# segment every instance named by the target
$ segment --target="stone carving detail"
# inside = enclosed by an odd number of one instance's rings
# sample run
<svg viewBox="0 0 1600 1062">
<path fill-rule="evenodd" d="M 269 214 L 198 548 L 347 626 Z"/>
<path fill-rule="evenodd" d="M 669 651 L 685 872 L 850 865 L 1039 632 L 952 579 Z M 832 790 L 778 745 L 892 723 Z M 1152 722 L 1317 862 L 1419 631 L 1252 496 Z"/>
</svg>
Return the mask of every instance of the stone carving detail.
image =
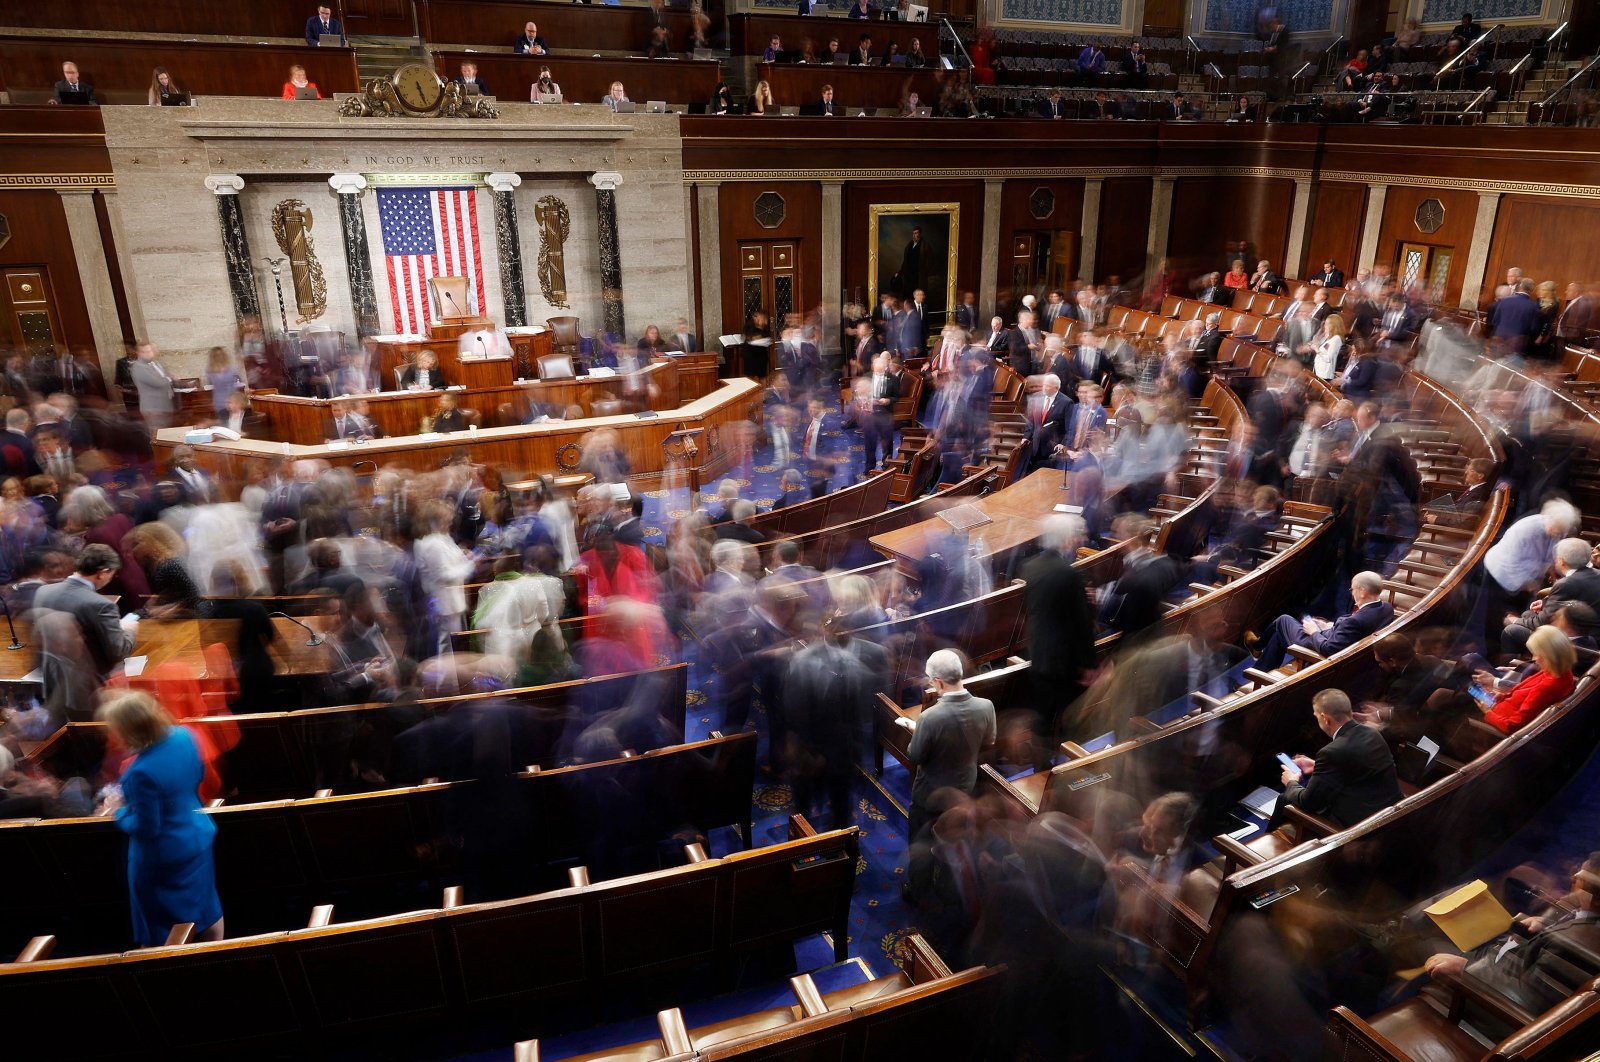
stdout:
<svg viewBox="0 0 1600 1062">
<path fill-rule="evenodd" d="M 324 274 L 315 252 L 311 237 L 313 220 L 310 208 L 297 198 L 280 202 L 272 213 L 271 222 L 273 234 L 280 249 L 288 258 L 297 311 L 301 323 L 321 317 L 326 311 L 327 295 Z"/>
<path fill-rule="evenodd" d="M 413 117 L 401 104 L 393 84 L 388 79 L 374 78 L 366 81 L 361 95 L 348 98 L 341 104 L 339 113 L 344 117 Z M 452 81 L 446 87 L 435 117 L 492 119 L 500 117 L 498 110 L 484 99 L 467 95 L 464 86 Z"/>
<path fill-rule="evenodd" d="M 563 201 L 556 196 L 546 195 L 535 203 L 535 219 L 540 228 L 540 244 L 537 267 L 540 286 L 545 300 L 553 306 L 569 308 L 564 263 L 564 244 L 570 233 L 570 213 Z"/>
</svg>

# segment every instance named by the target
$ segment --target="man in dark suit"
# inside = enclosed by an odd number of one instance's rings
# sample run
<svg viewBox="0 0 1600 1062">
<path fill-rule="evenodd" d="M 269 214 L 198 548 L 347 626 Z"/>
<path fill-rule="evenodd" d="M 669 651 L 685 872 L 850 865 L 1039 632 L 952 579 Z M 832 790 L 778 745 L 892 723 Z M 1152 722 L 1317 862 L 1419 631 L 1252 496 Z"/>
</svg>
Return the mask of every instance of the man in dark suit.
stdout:
<svg viewBox="0 0 1600 1062">
<path fill-rule="evenodd" d="M 1039 312 L 1041 328 L 1046 334 L 1054 331 L 1056 321 L 1067 308 L 1064 295 L 1058 288 L 1047 293 L 1045 303 Z"/>
<path fill-rule="evenodd" d="M 62 65 L 63 78 L 55 84 L 55 96 L 49 102 L 53 104 L 64 103 L 80 103 L 88 105 L 99 105 L 92 86 L 81 79 L 79 69 L 74 62 L 68 61 Z"/>
<path fill-rule="evenodd" d="M 454 79 L 470 92 L 475 87 L 478 95 L 486 97 L 490 94 L 484 81 L 479 77 L 477 65 L 471 62 L 463 62 L 460 68 L 460 76 Z"/>
<path fill-rule="evenodd" d="M 1321 272 L 1309 278 L 1307 282 L 1327 288 L 1343 288 L 1345 280 L 1344 273 L 1338 267 L 1335 260 L 1330 258 L 1324 262 Z"/>
<path fill-rule="evenodd" d="M 975 301 L 975 294 L 970 291 L 964 291 L 961 297 L 961 301 L 954 311 L 954 323 L 971 336 L 977 332 L 979 321 L 979 314 Z"/>
<path fill-rule="evenodd" d="M 1220 305 L 1231 305 L 1233 297 L 1233 289 L 1227 288 L 1222 282 L 1222 275 L 1218 272 L 1212 272 L 1207 275 L 1198 297 L 1200 301 Z"/>
<path fill-rule="evenodd" d="M 1064 104 L 1059 89 L 1052 89 L 1047 97 L 1038 102 L 1036 109 L 1038 116 L 1049 119 L 1059 119 L 1065 116 Z"/>
<path fill-rule="evenodd" d="M 1396 293 L 1389 297 L 1385 310 L 1375 323 L 1372 339 L 1375 348 L 1382 349 L 1386 346 L 1409 343 L 1417 327 L 1416 319 L 1407 306 L 1404 295 Z M 1532 300 L 1528 299 L 1528 303 L 1538 309 Z M 1491 327 L 1493 317 L 1491 312 Z"/>
<path fill-rule="evenodd" d="M 316 15 L 308 19 L 305 29 L 306 43 L 311 46 L 319 46 L 320 37 L 326 35 L 337 35 L 340 39 L 340 46 L 344 46 L 346 42 L 342 25 L 338 19 L 334 18 L 331 6 L 324 4 L 318 6 Z"/>
<path fill-rule="evenodd" d="M 1350 697 L 1339 689 L 1324 689 L 1314 696 L 1311 708 L 1318 727 L 1331 739 L 1313 759 L 1302 755 L 1293 757 L 1297 770 L 1284 767 L 1281 779 L 1286 788 L 1279 805 L 1295 806 L 1343 827 L 1352 826 L 1371 815 L 1398 802 L 1402 797 L 1392 754 L 1380 731 L 1354 721 Z"/>
<path fill-rule="evenodd" d="M 371 419 L 367 400 L 356 400 L 345 404 L 340 404 L 339 411 L 334 415 L 335 439 L 370 439 L 383 437 L 383 432 Z"/>
<path fill-rule="evenodd" d="M 873 358 L 869 397 L 871 408 L 861 425 L 865 447 L 865 463 L 864 472 L 869 473 L 877 469 L 880 459 L 886 460 L 894 453 L 894 406 L 900 395 L 900 381 L 889 372 L 889 354 L 880 352 Z"/>
<path fill-rule="evenodd" d="M 808 109 L 808 113 L 814 116 L 833 116 L 838 113 L 834 99 L 834 91 L 831 85 L 823 85 L 820 95 L 819 100 Z"/>
<path fill-rule="evenodd" d="M 872 64 L 872 38 L 870 34 L 862 33 L 859 38 L 857 47 L 850 54 L 848 65 L 858 65 L 867 66 Z"/>
<path fill-rule="evenodd" d="M 1053 463 L 1055 449 L 1065 437 L 1068 421 L 1074 402 L 1061 392 L 1061 379 L 1053 373 L 1044 375 L 1040 391 L 1027 400 L 1025 415 L 1024 437 L 1028 449 L 1025 461 L 1024 475 Z"/>
<path fill-rule="evenodd" d="M 1035 314 L 1031 311 L 1023 311 L 1018 314 L 1016 327 L 1010 331 L 1008 361 L 1017 372 L 1026 374 L 1031 372 L 1035 357 L 1043 350 L 1043 336 L 1037 326 Z"/>
<path fill-rule="evenodd" d="M 667 337 L 665 349 L 669 351 L 680 351 L 686 353 L 695 353 L 698 349 L 697 340 L 686 319 L 680 317 L 677 321 L 675 331 Z"/>
<path fill-rule="evenodd" d="M 1045 747 L 1053 746 L 1061 712 L 1083 692 L 1086 673 L 1095 666 L 1095 624 L 1082 575 L 1074 568 L 1077 548 L 1087 542 L 1087 529 L 1081 517 L 1060 514 L 1047 517 L 1041 527 L 1041 552 L 1028 561 L 1021 574 L 1025 582 L 1025 608 L 1034 709 L 1040 720 L 1040 736 Z"/>
<path fill-rule="evenodd" d="M 1085 379 L 1079 381 L 1076 388 L 1077 400 L 1069 414 L 1063 439 L 1057 448 L 1059 456 L 1064 459 L 1066 468 L 1072 470 L 1085 460 L 1094 437 L 1105 431 L 1108 415 L 1103 403 L 1104 390 L 1098 384 Z"/>
<path fill-rule="evenodd" d="M 1392 605 L 1380 599 L 1383 578 L 1378 572 L 1366 571 L 1355 574 L 1349 586 L 1355 606 L 1352 612 L 1332 622 L 1312 617 L 1304 619 L 1282 614 L 1275 620 L 1270 633 L 1257 651 L 1256 666 L 1265 672 L 1281 666 L 1290 645 L 1302 645 L 1327 658 L 1356 643 L 1368 635 L 1388 625 L 1395 618 Z"/>
<path fill-rule="evenodd" d="M 1553 567 L 1558 576 L 1551 586 L 1549 594 L 1513 622 L 1505 625 L 1501 638 L 1501 649 L 1509 655 L 1524 656 L 1528 638 L 1534 630 L 1548 622 L 1553 615 L 1568 603 L 1581 602 L 1592 609 L 1600 610 L 1600 570 L 1592 566 L 1590 545 L 1582 538 L 1567 538 L 1556 543 Z"/>
<path fill-rule="evenodd" d="M 864 766 L 866 745 L 862 738 L 875 711 L 876 695 L 888 687 L 889 664 L 885 649 L 866 639 L 852 637 L 838 613 L 824 619 L 822 638 L 793 655 L 784 684 L 784 715 L 803 754 L 796 758 L 792 783 L 796 809 L 809 816 L 818 814 L 823 796 L 827 797 L 830 827 L 840 829 L 853 825 L 852 780 L 859 766 Z"/>
<path fill-rule="evenodd" d="M 1002 317 L 996 316 L 990 320 L 988 333 L 981 338 L 982 345 L 993 355 L 999 357 L 1005 356 L 1009 353 L 1011 344 L 1011 333 L 1004 325 Z"/>
<path fill-rule="evenodd" d="M 1116 101 L 1110 100 L 1107 93 L 1102 91 L 1097 93 L 1095 102 L 1091 104 L 1085 117 L 1096 119 L 1120 119 L 1122 115 L 1120 106 Z"/>
<path fill-rule="evenodd" d="M 1216 361 L 1220 354 L 1220 346 L 1224 337 L 1220 325 L 1221 315 L 1214 312 L 1207 315 L 1202 332 L 1196 337 L 1193 348 L 1193 360 L 1198 367 L 1207 368 Z"/>
<path fill-rule="evenodd" d="M 906 312 L 910 315 L 907 323 L 911 331 L 906 337 L 912 344 L 917 357 L 925 350 L 930 330 L 929 312 L 926 301 L 926 293 L 921 287 L 913 290 L 910 302 L 905 305 Z"/>
<path fill-rule="evenodd" d="M 453 433 L 467 430 L 468 422 L 463 412 L 458 408 L 455 394 L 448 392 L 439 394 L 437 411 L 432 421 L 431 430 L 438 433 Z"/>
<path fill-rule="evenodd" d="M 800 328 L 789 328 L 784 331 L 781 344 L 776 352 L 778 368 L 783 371 L 788 381 L 792 398 L 797 401 L 815 386 L 821 376 L 821 359 L 815 345 L 804 341 Z"/>
<path fill-rule="evenodd" d="M 807 418 L 799 433 L 800 443 L 800 456 L 809 470 L 813 496 L 825 494 L 843 443 L 840 433 L 831 429 L 827 421 L 826 405 L 821 398 L 813 398 L 809 401 Z"/>
<path fill-rule="evenodd" d="M 855 365 L 855 375 L 862 376 L 871 372 L 874 358 L 886 348 L 876 335 L 871 321 L 864 320 L 857 323 L 854 329 L 854 342 L 850 348 L 851 358 Z"/>
<path fill-rule="evenodd" d="M 1594 300 L 1581 283 L 1570 283 L 1565 292 L 1567 303 L 1555 322 L 1554 333 L 1557 342 L 1556 353 L 1558 357 L 1566 345 L 1581 345 L 1587 340 L 1593 315 Z"/>
<path fill-rule="evenodd" d="M 1180 92 L 1175 94 L 1171 102 L 1163 106 L 1157 117 L 1163 120 L 1195 120 L 1200 117 L 1199 113 L 1188 101 L 1184 94 Z"/>
<path fill-rule="evenodd" d="M 35 630 L 41 638 L 40 652 L 45 692 L 45 707 L 62 719 L 88 720 L 94 716 L 95 696 L 108 673 L 127 656 L 134 644 L 133 626 L 120 623 L 115 603 L 100 594 L 122 565 L 115 550 L 103 544 L 90 544 L 79 556 L 74 574 L 59 582 L 41 587 L 35 595 Z"/>
<path fill-rule="evenodd" d="M 1514 291 L 1494 304 L 1489 313 L 1487 323 L 1489 334 L 1506 346 L 1519 352 L 1525 349 L 1527 344 L 1539 330 L 1542 316 L 1537 302 L 1532 298 L 1533 282 L 1524 278 L 1518 282 Z"/>
<path fill-rule="evenodd" d="M 1084 381 L 1102 385 L 1111 371 L 1111 366 L 1103 351 L 1097 335 L 1092 331 L 1081 331 L 1079 335 L 1079 343 L 1073 355 L 1068 360 L 1069 379 L 1063 378 L 1063 386 L 1069 386 L 1076 392 L 1078 385 Z"/>
</svg>

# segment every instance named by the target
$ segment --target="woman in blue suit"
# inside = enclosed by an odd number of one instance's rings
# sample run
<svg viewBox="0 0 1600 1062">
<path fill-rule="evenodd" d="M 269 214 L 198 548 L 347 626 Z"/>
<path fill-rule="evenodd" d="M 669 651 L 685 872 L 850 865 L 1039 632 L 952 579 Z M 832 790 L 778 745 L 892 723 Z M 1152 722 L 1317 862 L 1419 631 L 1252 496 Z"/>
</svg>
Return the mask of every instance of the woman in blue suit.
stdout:
<svg viewBox="0 0 1600 1062">
<path fill-rule="evenodd" d="M 213 856 L 214 825 L 202 811 L 197 793 L 204 767 L 192 735 L 174 724 L 163 708 L 148 693 L 128 692 L 111 697 L 101 708 L 99 715 L 136 756 L 122 777 L 122 797 L 112 797 L 107 805 L 116 811 L 119 827 L 129 836 L 128 869 L 133 930 L 137 946 L 157 946 L 164 943 L 173 925 L 193 923 L 203 941 L 223 939 L 223 915 L 215 883 Z"/>
</svg>

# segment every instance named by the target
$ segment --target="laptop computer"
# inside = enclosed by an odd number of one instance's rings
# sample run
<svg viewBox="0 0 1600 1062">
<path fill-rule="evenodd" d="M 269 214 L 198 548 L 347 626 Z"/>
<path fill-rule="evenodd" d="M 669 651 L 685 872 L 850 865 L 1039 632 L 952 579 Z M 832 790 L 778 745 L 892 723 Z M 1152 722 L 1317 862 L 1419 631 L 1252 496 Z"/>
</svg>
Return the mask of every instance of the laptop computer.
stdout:
<svg viewBox="0 0 1600 1062">
<path fill-rule="evenodd" d="M 294 97 L 296 101 L 300 101 L 309 100 L 314 101 L 318 99 L 318 90 L 312 86 L 309 85 L 301 87 L 296 87 Z"/>
<path fill-rule="evenodd" d="M 188 106 L 190 103 L 190 95 L 186 92 L 181 92 L 177 93 L 172 93 L 162 97 L 159 103 L 163 106 Z"/>
<path fill-rule="evenodd" d="M 62 90 L 57 93 L 57 98 L 60 104 L 69 105 L 87 105 L 90 101 L 88 93 L 82 90 Z"/>
<path fill-rule="evenodd" d="M 616 113 L 633 113 L 637 110 L 636 105 L 632 101 L 615 104 L 615 109 Z"/>
<path fill-rule="evenodd" d="M 539 93 L 535 102 L 542 104 L 561 104 L 563 101 L 563 96 L 559 93 Z"/>
<path fill-rule="evenodd" d="M 833 65 L 840 66 L 847 66 L 849 62 L 849 56 L 845 53 L 836 53 L 833 59 Z"/>
<path fill-rule="evenodd" d="M 657 114 L 666 113 L 667 109 L 666 101 L 656 100 L 647 101 L 646 108 L 647 113 Z"/>
<path fill-rule="evenodd" d="M 480 86 L 475 82 L 464 82 L 465 90 L 465 94 L 470 97 L 482 95 Z"/>
<path fill-rule="evenodd" d="M 931 116 L 931 107 L 920 106 L 915 108 L 912 115 L 913 117 L 924 118 Z"/>
<path fill-rule="evenodd" d="M 321 34 L 318 38 L 318 47 L 340 47 L 344 46 L 343 38 L 337 34 Z"/>
<path fill-rule="evenodd" d="M 705 48 L 695 48 L 692 52 L 692 59 L 696 61 L 708 61 L 714 59 L 714 54 L 711 49 Z"/>
<path fill-rule="evenodd" d="M 929 8 L 926 6 L 913 4 L 909 6 L 907 21 L 914 22 L 928 22 Z"/>
<path fill-rule="evenodd" d="M 890 57 L 888 61 L 890 66 L 903 67 L 906 63 L 906 55 L 897 54 Z"/>
</svg>

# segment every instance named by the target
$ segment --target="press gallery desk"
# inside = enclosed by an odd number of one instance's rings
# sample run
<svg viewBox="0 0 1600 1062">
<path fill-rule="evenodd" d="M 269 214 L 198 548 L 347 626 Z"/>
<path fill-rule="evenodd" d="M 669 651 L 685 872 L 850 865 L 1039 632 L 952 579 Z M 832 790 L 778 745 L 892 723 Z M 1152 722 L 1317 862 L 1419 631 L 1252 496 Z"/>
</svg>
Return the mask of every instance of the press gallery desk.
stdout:
<svg viewBox="0 0 1600 1062">
<path fill-rule="evenodd" d="M 346 401 L 365 400 L 368 406 L 367 414 L 386 436 L 408 436 L 420 432 L 423 417 L 437 413 L 439 395 L 452 393 L 461 409 L 477 411 L 484 427 L 524 422 L 535 408 L 562 412 L 575 405 L 586 418 L 612 412 L 604 404 L 621 400 L 626 382 L 622 376 L 588 376 L 563 380 L 527 380 L 487 386 L 453 385 L 449 390 L 391 391 L 333 399 L 310 398 L 274 393 L 253 394 L 251 408 L 264 418 L 263 438 L 271 442 L 316 446 L 333 437 L 336 407 Z M 705 397 L 716 385 L 715 357 L 671 356 L 653 363 L 643 372 L 649 387 L 649 408 L 663 413 L 675 410 L 685 402 Z M 489 359 L 507 365 L 510 359 Z"/>
<path fill-rule="evenodd" d="M 391 437 L 362 444 L 319 441 L 309 444 L 244 439 L 191 444 L 198 464 L 217 478 L 226 497 L 235 498 L 241 486 L 262 474 L 277 458 L 322 460 L 338 468 L 364 463 L 424 470 L 438 469 L 456 450 L 464 450 L 472 462 L 499 466 L 510 480 L 525 474 L 567 475 L 578 470 L 584 442 L 599 428 L 614 431 L 631 467 L 631 481 L 644 490 L 663 486 L 666 458 L 662 446 L 677 429 L 700 430 L 695 464 L 703 484 L 724 471 L 740 458 L 738 425 L 761 422 L 764 386 L 744 378 L 717 381 L 709 394 L 647 419 L 630 414 L 487 428 L 469 432 Z M 157 460 L 165 467 L 175 446 L 183 445 L 187 427 L 160 430 L 153 441 Z"/>
</svg>

